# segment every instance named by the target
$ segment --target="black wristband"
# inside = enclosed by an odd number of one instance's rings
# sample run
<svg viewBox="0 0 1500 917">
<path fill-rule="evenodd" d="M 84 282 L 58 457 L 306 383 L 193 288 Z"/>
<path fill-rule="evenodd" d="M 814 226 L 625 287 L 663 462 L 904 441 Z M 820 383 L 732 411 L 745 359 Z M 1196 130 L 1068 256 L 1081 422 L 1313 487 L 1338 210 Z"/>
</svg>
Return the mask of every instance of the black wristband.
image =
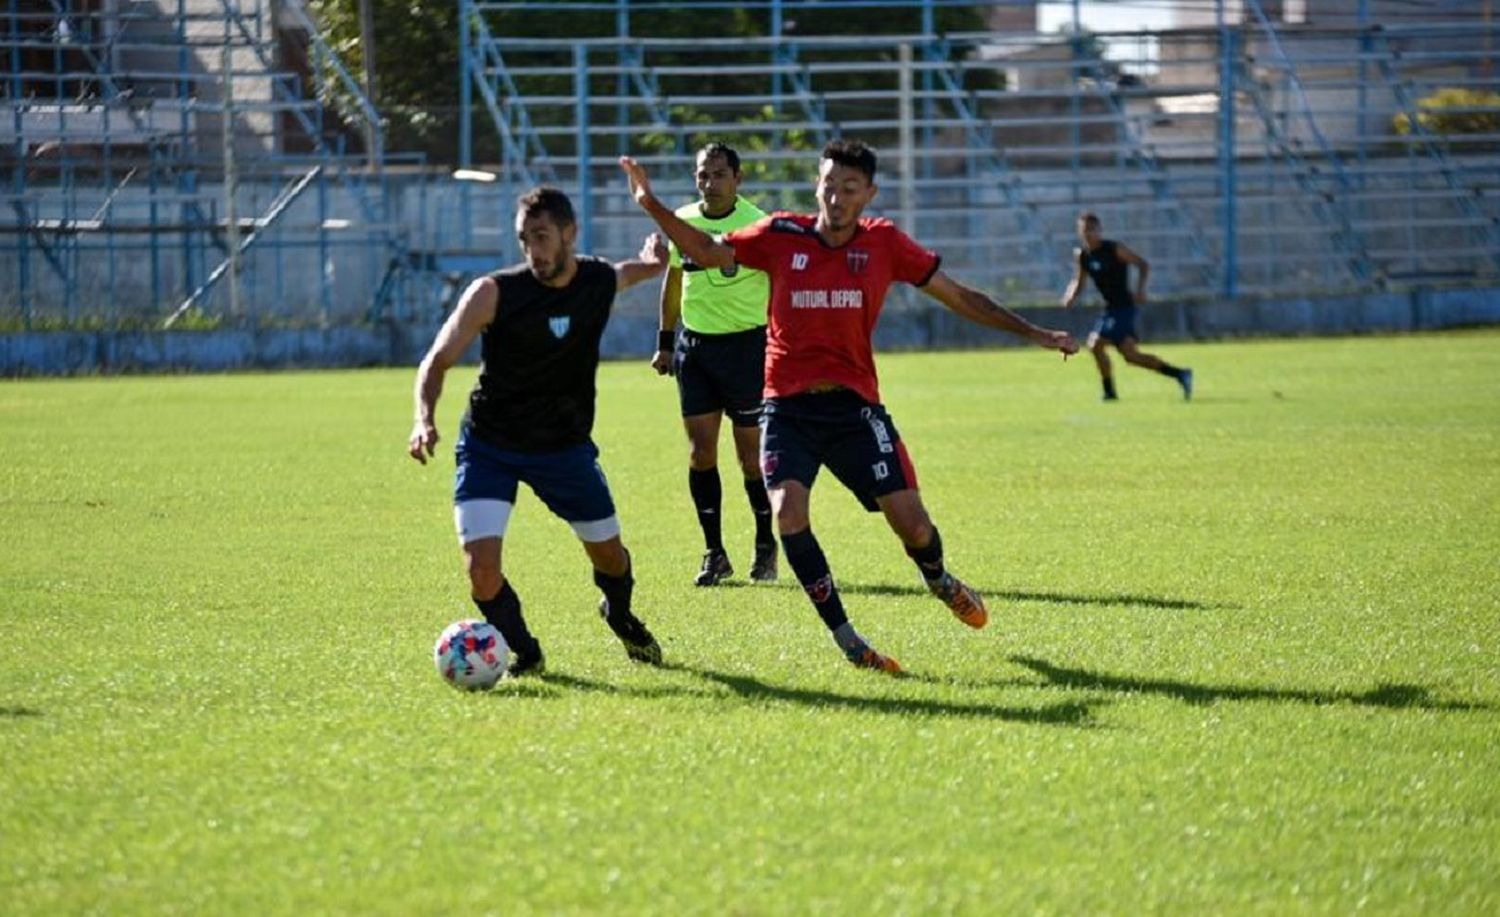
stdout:
<svg viewBox="0 0 1500 917">
<path fill-rule="evenodd" d="M 663 330 L 658 332 L 657 351 L 671 351 L 675 349 L 676 334 L 676 330 Z"/>
</svg>

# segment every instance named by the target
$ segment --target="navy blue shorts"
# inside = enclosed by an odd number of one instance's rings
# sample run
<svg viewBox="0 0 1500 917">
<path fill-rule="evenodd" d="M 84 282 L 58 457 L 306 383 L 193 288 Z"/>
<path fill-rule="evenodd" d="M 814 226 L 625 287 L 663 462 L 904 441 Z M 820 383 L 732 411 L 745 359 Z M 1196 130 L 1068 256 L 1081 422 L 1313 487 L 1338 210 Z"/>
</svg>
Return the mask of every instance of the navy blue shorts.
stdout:
<svg viewBox="0 0 1500 917">
<path fill-rule="evenodd" d="M 752 427 L 758 425 L 761 415 L 767 328 L 763 326 L 729 334 L 707 335 L 685 330 L 679 336 L 673 358 L 673 370 L 678 386 L 682 416 L 686 417 L 724 411 L 736 427 Z"/>
<path fill-rule="evenodd" d="M 878 511 L 877 498 L 918 486 L 916 473 L 893 422 L 883 406 L 869 403 L 853 391 L 841 389 L 825 393 L 810 393 L 767 399 L 762 424 L 761 466 L 768 488 L 792 479 L 812 488 L 821 466 L 825 466 L 851 491 L 868 511 Z"/>
<path fill-rule="evenodd" d="M 1100 317 L 1093 328 L 1092 332 L 1118 346 L 1127 338 L 1138 338 L 1136 327 L 1137 307 L 1131 307 L 1122 309 L 1108 309 Z"/>
<path fill-rule="evenodd" d="M 599 451 L 592 441 L 554 452 L 530 453 L 499 449 L 477 436 L 467 426 L 461 431 L 456 449 L 457 467 L 454 492 L 455 516 L 461 540 L 466 542 L 485 537 L 503 537 L 521 483 L 525 483 L 553 513 L 569 523 L 582 540 L 594 542 L 607 540 L 620 533 L 616 510 L 606 477 L 597 460 Z"/>
</svg>

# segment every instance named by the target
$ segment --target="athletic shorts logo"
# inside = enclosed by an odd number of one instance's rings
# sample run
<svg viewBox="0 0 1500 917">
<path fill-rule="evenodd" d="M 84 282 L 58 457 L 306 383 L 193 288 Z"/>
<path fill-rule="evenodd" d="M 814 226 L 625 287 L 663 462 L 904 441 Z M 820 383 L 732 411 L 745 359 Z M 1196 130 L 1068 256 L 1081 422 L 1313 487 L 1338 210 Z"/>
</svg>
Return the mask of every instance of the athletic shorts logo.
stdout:
<svg viewBox="0 0 1500 917">
<path fill-rule="evenodd" d="M 894 447 L 888 426 L 869 408 L 863 408 L 862 414 L 872 431 L 878 450 L 883 454 L 888 454 L 894 452 Z"/>
<path fill-rule="evenodd" d="M 801 252 L 792 254 L 791 265 L 791 269 L 795 271 L 802 271 L 806 269 L 809 263 L 809 258 L 807 254 Z"/>
<path fill-rule="evenodd" d="M 549 318 L 549 327 L 555 338 L 562 339 L 568 332 L 570 325 L 570 316 L 556 316 Z"/>
<path fill-rule="evenodd" d="M 850 249 L 846 255 L 847 266 L 850 272 L 856 274 L 861 274 L 865 272 L 868 266 L 870 258 L 870 254 L 868 250 L 858 249 Z"/>
<path fill-rule="evenodd" d="M 761 467 L 763 476 L 768 478 L 774 475 L 779 465 L 779 453 L 773 452 L 764 452 L 761 456 Z"/>
</svg>

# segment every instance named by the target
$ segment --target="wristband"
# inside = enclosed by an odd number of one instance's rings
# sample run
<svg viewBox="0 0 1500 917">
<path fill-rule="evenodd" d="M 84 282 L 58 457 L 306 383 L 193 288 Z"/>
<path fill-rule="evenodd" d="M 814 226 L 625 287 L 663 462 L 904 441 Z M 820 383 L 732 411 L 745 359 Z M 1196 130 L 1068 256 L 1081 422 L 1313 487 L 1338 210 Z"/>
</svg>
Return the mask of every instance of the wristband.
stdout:
<svg viewBox="0 0 1500 917">
<path fill-rule="evenodd" d="M 658 332 L 658 351 L 671 351 L 675 349 L 676 334 L 675 330 L 663 330 Z"/>
</svg>

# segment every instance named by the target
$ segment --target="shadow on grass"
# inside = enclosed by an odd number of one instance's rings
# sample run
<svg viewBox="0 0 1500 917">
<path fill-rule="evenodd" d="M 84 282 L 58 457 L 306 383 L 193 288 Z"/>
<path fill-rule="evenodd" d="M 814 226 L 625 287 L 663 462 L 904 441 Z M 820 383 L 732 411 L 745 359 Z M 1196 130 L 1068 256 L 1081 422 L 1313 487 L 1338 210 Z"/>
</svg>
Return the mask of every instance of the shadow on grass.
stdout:
<svg viewBox="0 0 1500 917">
<path fill-rule="evenodd" d="M 42 711 L 32 708 L 16 706 L 0 706 L 0 718 L 11 718 L 38 717 L 42 716 Z"/>
<path fill-rule="evenodd" d="M 1045 725 L 1068 726 L 1086 728 L 1092 725 L 1092 708 L 1099 703 L 1092 701 L 1058 703 L 1037 708 L 1000 706 L 989 704 L 964 704 L 941 701 L 847 695 L 824 691 L 812 691 L 771 684 L 746 675 L 734 675 L 682 664 L 671 664 L 663 667 L 691 674 L 729 689 L 736 695 L 747 700 L 792 704 L 813 707 L 839 707 L 857 711 L 905 715 L 966 717 Z"/>
<path fill-rule="evenodd" d="M 771 684 L 749 676 L 728 674 L 681 663 L 668 663 L 659 667 L 665 671 L 686 673 L 729 690 L 744 700 L 912 716 L 951 716 L 1081 728 L 1093 728 L 1092 708 L 1106 702 L 1097 700 L 1064 702 L 1036 708 L 954 703 L 941 701 L 845 695 L 826 691 L 812 691 Z M 622 685 L 562 674 L 549 673 L 537 678 L 522 679 L 492 693 L 502 697 L 558 698 L 562 689 L 644 699 L 679 698 L 722 699 L 720 692 L 680 686 L 651 686 Z M 928 683 L 943 682 L 918 676 L 910 680 Z M 1017 682 L 1030 688 L 1035 686 L 1027 682 Z"/>
<path fill-rule="evenodd" d="M 991 590 L 977 587 L 984 598 L 1014 601 L 1028 601 L 1084 605 L 1123 605 L 1175 610 L 1195 610 L 1230 609 L 1236 606 L 1206 604 L 1199 601 L 1158 596 L 1123 594 L 1084 594 L 1013 590 Z M 928 596 L 928 590 L 918 585 L 841 583 L 837 584 L 840 592 L 858 595 L 897 596 Z"/>
<path fill-rule="evenodd" d="M 1494 709 L 1489 705 L 1435 699 L 1427 687 L 1405 684 L 1384 684 L 1365 692 L 1273 688 L 1239 685 L 1204 685 L 1187 682 L 1112 675 L 1088 670 L 1062 667 L 1031 657 L 1012 655 L 1009 659 L 1045 678 L 1049 686 L 1110 691 L 1131 694 L 1153 694 L 1173 698 L 1197 705 L 1207 705 L 1222 701 L 1258 701 L 1287 702 L 1320 705 L 1346 704 L 1391 709 L 1411 708 L 1435 711 L 1473 711 Z"/>
</svg>

